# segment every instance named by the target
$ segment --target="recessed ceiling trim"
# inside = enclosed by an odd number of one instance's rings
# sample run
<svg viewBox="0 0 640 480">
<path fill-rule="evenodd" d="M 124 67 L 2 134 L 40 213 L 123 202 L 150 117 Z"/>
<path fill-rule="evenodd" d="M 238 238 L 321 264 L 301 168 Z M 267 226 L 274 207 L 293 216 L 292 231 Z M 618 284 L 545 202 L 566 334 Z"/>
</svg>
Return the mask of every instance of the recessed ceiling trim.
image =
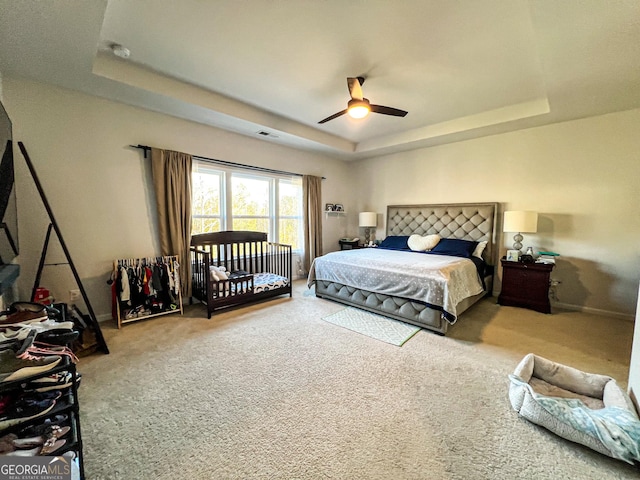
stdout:
<svg viewBox="0 0 640 480">
<path fill-rule="evenodd" d="M 519 120 L 550 113 L 549 99 L 543 98 L 480 113 L 407 131 L 397 134 L 380 137 L 360 142 L 356 148 L 356 152 L 365 152 L 389 147 L 401 144 L 407 144 L 427 139 L 449 135 Z"/>
<path fill-rule="evenodd" d="M 351 153 L 355 151 L 355 143 L 329 133 L 324 132 L 230 98 L 163 75 L 129 61 L 125 61 L 103 52 L 98 52 L 93 63 L 92 73 L 111 80 L 176 99 L 193 105 L 236 118 L 240 121 L 249 122 L 276 130 L 283 131 L 310 141 L 322 144 L 339 151 Z"/>
</svg>

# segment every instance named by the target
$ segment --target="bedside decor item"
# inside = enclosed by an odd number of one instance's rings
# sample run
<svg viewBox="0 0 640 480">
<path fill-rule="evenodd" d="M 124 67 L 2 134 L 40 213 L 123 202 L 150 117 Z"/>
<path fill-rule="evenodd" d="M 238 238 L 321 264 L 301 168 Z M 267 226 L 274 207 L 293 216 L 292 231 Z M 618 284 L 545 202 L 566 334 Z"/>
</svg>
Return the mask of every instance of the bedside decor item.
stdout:
<svg viewBox="0 0 640 480">
<path fill-rule="evenodd" d="M 506 260 L 508 261 L 512 261 L 516 262 L 520 260 L 520 253 L 522 253 L 518 250 L 507 250 L 506 255 Z"/>
<path fill-rule="evenodd" d="M 533 233 L 537 232 L 537 224 L 538 216 L 537 212 L 529 211 L 504 211 L 504 217 L 503 232 L 517 233 L 513 236 L 514 240 L 513 249 L 520 251 L 522 248 L 522 243 L 523 238 L 521 233 Z"/>
<path fill-rule="evenodd" d="M 360 212 L 359 215 L 359 226 L 365 228 L 365 245 L 368 245 L 371 240 L 371 233 L 370 229 L 377 226 L 377 212 Z"/>
</svg>

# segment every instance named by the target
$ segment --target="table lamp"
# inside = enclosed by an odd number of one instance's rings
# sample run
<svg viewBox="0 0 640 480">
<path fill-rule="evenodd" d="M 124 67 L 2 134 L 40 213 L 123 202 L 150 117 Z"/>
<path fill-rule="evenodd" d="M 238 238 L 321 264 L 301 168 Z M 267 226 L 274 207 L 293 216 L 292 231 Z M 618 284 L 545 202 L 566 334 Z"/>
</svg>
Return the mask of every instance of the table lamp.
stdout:
<svg viewBox="0 0 640 480">
<path fill-rule="evenodd" d="M 529 211 L 504 211 L 504 217 L 503 232 L 516 232 L 513 238 L 514 240 L 513 249 L 521 251 L 523 237 L 520 233 L 533 233 L 537 232 L 537 224 L 538 216 L 537 212 Z"/>
<path fill-rule="evenodd" d="M 365 228 L 365 245 L 368 245 L 371 239 L 371 234 L 370 229 L 377 226 L 377 212 L 360 212 L 359 215 L 359 226 Z"/>
</svg>

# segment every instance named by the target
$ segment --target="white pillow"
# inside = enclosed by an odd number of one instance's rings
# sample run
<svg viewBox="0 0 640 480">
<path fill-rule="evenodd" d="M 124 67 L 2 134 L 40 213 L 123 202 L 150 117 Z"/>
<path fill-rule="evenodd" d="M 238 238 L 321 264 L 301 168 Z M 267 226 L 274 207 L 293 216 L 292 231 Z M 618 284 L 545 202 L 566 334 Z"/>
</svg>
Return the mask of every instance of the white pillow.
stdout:
<svg viewBox="0 0 640 480">
<path fill-rule="evenodd" d="M 435 234 L 423 236 L 416 234 L 409 236 L 408 245 L 411 250 L 416 251 L 429 251 L 437 245 L 441 238 L 438 234 Z"/>
<path fill-rule="evenodd" d="M 473 252 L 472 255 L 473 256 L 480 258 L 482 258 L 482 254 L 485 249 L 487 245 L 488 241 L 483 241 L 478 243 Z"/>
</svg>

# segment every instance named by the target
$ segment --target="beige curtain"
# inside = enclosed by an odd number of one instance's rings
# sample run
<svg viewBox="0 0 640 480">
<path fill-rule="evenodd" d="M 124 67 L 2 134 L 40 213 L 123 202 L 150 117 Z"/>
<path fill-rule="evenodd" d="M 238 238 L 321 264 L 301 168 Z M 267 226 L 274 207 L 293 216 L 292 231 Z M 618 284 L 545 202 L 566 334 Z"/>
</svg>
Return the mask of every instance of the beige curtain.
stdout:
<svg viewBox="0 0 640 480">
<path fill-rule="evenodd" d="M 151 148 L 152 172 L 157 204 L 159 233 L 162 255 L 179 255 L 181 290 L 183 299 L 191 297 L 191 277 L 190 252 L 191 230 L 191 189 L 192 156 L 184 153 Z"/>
<path fill-rule="evenodd" d="M 306 272 L 309 272 L 312 261 L 317 257 L 322 255 L 322 205 L 321 190 L 322 178 L 308 175 L 303 175 L 303 194 L 304 202 L 303 206 L 304 216 L 304 239 L 305 243 L 304 256 L 304 267 Z"/>
</svg>

